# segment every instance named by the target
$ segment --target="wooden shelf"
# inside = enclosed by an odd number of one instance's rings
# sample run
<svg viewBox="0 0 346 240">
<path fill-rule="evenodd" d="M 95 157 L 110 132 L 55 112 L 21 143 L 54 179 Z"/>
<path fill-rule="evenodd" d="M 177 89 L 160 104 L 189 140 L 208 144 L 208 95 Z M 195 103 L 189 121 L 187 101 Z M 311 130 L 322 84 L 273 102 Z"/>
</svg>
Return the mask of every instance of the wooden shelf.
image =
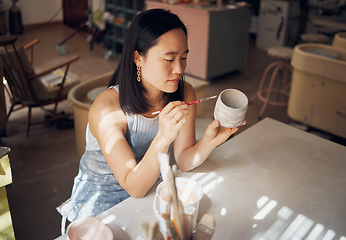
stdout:
<svg viewBox="0 0 346 240">
<path fill-rule="evenodd" d="M 111 13 L 114 17 L 113 23 L 108 22 L 106 25 L 105 37 L 104 42 L 105 48 L 109 55 L 109 51 L 111 51 L 113 55 L 121 54 L 126 35 L 127 30 L 132 21 L 140 12 L 144 10 L 144 0 L 105 0 L 105 11 Z"/>
</svg>

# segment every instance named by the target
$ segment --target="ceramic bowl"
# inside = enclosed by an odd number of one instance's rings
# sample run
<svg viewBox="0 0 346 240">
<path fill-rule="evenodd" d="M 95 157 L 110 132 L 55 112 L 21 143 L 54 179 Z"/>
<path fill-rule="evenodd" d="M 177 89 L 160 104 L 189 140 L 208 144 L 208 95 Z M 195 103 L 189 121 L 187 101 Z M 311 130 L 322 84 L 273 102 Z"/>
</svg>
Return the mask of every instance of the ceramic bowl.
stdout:
<svg viewBox="0 0 346 240">
<path fill-rule="evenodd" d="M 112 231 L 99 219 L 95 217 L 87 217 L 85 218 L 81 218 L 74 221 L 68 226 L 67 231 L 67 235 L 69 240 L 81 240 L 79 239 L 88 240 L 112 240 L 114 239 Z"/>
</svg>

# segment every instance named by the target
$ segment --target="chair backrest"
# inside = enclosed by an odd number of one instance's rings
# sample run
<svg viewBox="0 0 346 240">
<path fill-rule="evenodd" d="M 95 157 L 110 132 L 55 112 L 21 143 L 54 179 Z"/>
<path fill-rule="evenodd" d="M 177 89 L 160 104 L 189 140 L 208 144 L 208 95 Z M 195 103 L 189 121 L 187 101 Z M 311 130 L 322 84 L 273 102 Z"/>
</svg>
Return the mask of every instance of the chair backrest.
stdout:
<svg viewBox="0 0 346 240">
<path fill-rule="evenodd" d="M 27 80 L 29 76 L 36 74 L 27 56 L 23 47 L 15 48 L 15 43 L 17 40 L 17 36 L 12 36 L 14 37 L 0 38 L 0 54 L 4 75 L 10 89 L 13 99 L 18 100 L 22 102 L 33 102 L 37 101 L 37 93 L 40 92 L 44 93 L 46 91 L 44 86 L 41 84 L 40 79 L 36 79 L 29 81 Z M 30 83 L 35 83 L 35 87 L 33 84 Z"/>
</svg>

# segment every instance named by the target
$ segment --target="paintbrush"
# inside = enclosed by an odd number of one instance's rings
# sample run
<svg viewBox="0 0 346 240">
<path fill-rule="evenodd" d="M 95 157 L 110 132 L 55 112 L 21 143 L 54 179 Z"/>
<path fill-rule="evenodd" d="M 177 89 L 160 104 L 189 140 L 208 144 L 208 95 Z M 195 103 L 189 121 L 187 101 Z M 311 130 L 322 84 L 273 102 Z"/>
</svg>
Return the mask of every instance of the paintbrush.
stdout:
<svg viewBox="0 0 346 240">
<path fill-rule="evenodd" d="M 182 205 L 179 201 L 176 187 L 175 182 L 175 174 L 176 170 L 174 166 L 173 168 L 173 172 L 171 167 L 169 164 L 169 158 L 168 154 L 159 153 L 158 158 L 160 166 L 161 176 L 162 174 L 163 181 L 165 181 L 167 185 L 166 185 L 170 193 L 171 198 L 171 202 L 173 209 L 173 224 L 179 240 L 185 240 L 189 239 L 186 234 L 183 221 L 184 221 L 184 214 L 183 210 Z"/>
<path fill-rule="evenodd" d="M 184 104 L 188 105 L 191 105 L 202 102 L 208 100 L 216 98 L 218 95 L 214 95 L 214 96 L 209 97 L 193 101 L 186 103 Z M 162 111 L 161 110 L 159 111 L 152 112 L 153 115 L 158 114 Z"/>
</svg>

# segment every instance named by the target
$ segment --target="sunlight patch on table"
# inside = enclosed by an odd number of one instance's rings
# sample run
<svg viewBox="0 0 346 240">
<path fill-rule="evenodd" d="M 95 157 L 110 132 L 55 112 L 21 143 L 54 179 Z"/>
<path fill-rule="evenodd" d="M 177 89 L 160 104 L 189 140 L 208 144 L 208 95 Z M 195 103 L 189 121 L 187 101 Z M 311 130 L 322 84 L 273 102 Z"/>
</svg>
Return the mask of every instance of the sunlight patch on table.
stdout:
<svg viewBox="0 0 346 240">
<path fill-rule="evenodd" d="M 224 177 L 218 176 L 217 175 L 215 172 L 211 172 L 207 173 L 202 173 L 194 174 L 190 179 L 195 181 L 203 188 L 203 192 L 206 194 L 212 190 L 214 188 L 220 183 L 224 181 Z"/>
<path fill-rule="evenodd" d="M 112 214 L 113 215 L 110 215 L 103 219 L 102 222 L 106 224 L 109 224 L 115 220 L 116 220 L 116 216 Z"/>
<path fill-rule="evenodd" d="M 335 233 L 335 231 L 329 229 L 325 235 L 323 239 L 324 240 L 330 240 L 334 239 Z"/>
<path fill-rule="evenodd" d="M 208 173 L 198 173 L 194 174 L 194 175 L 190 177 L 190 179 L 195 181 L 198 182 L 199 182 L 199 179 L 201 179 Z"/>
<path fill-rule="evenodd" d="M 285 206 L 284 206 L 278 211 L 277 215 L 278 217 L 284 220 L 288 220 L 292 215 L 293 214 L 293 210 Z"/>
<path fill-rule="evenodd" d="M 291 239 L 322 240 L 330 240 L 337 239 L 337 233 L 331 229 L 326 229 L 321 223 L 316 223 L 311 219 L 302 214 L 294 214 L 294 211 L 286 206 L 283 206 L 277 210 L 278 202 L 274 200 L 270 200 L 268 196 L 262 196 L 257 200 L 256 205 L 259 210 L 258 211 L 253 218 L 253 219 L 258 221 L 252 225 L 252 228 L 259 228 L 264 227 L 264 231 L 261 230 L 252 240 L 267 240 L 272 239 L 287 240 Z M 346 236 L 339 236 L 339 240 L 346 240 Z M 274 221 L 268 227 L 266 226 L 270 221 Z"/>
<path fill-rule="evenodd" d="M 258 208 L 262 208 L 264 205 L 264 204 L 268 202 L 269 198 L 266 196 L 262 196 L 257 202 L 257 206 Z"/>
<path fill-rule="evenodd" d="M 312 240 L 317 239 L 318 236 L 321 235 L 324 229 L 324 226 L 321 224 L 316 224 L 316 225 L 312 231 L 310 233 L 306 239 L 307 240 Z"/>
<path fill-rule="evenodd" d="M 221 216 L 226 216 L 227 212 L 227 209 L 224 207 L 223 207 L 220 212 Z"/>
<path fill-rule="evenodd" d="M 302 214 L 298 214 L 297 216 L 292 222 L 286 230 L 285 230 L 280 239 L 284 240 L 287 239 L 300 239 L 304 236 L 306 235 L 306 234 L 313 225 L 313 221 L 309 219 L 303 215 Z M 306 224 L 303 223 L 308 223 Z M 305 224 L 305 228 L 304 226 Z"/>
<path fill-rule="evenodd" d="M 253 219 L 255 220 L 259 220 L 263 219 L 274 209 L 277 204 L 277 201 L 273 200 L 272 200 L 264 206 L 254 217 Z"/>
</svg>

